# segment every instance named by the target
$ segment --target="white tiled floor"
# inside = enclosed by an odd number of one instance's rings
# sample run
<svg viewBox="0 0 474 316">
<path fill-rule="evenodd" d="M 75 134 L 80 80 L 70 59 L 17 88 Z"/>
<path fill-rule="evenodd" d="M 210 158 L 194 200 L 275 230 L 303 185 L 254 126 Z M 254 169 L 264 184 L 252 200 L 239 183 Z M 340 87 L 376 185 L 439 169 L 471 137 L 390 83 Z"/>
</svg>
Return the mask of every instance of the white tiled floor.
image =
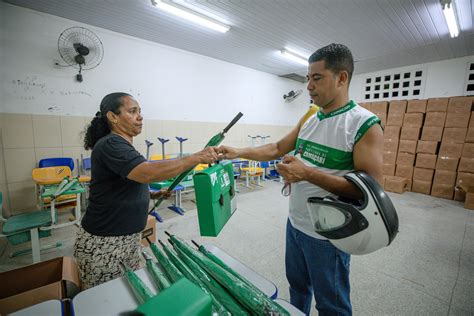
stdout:
<svg viewBox="0 0 474 316">
<path fill-rule="evenodd" d="M 461 203 L 413 193 L 406 193 L 402 195 L 390 194 L 397 209 L 400 221 L 400 232 L 391 246 L 369 255 L 352 257 L 351 268 L 352 299 L 354 315 L 474 315 L 474 211 L 464 209 Z M 165 209 L 160 211 L 166 222 L 157 224 L 158 238 L 166 240 L 165 230 L 188 240 L 214 244 L 273 282 L 278 288 L 280 298 L 288 299 L 288 286 L 285 276 L 284 264 L 285 228 L 287 216 L 287 199 L 280 195 L 281 183 L 266 181 L 263 188 L 258 188 L 253 191 L 240 187 L 241 192 L 238 196 L 238 210 L 229 221 L 217 238 L 200 237 L 195 206 L 191 200 L 191 195 L 185 199 L 184 207 L 187 211 L 183 217 Z M 74 239 L 75 226 L 53 232 L 53 236 L 41 242 L 46 244 L 58 240 L 63 241 L 63 247 L 42 252 L 42 260 L 64 255 L 71 256 Z M 31 256 L 27 255 L 12 259 L 6 255 L 13 250 L 8 246 L 0 259 L 0 271 L 5 271 L 31 263 Z"/>
</svg>

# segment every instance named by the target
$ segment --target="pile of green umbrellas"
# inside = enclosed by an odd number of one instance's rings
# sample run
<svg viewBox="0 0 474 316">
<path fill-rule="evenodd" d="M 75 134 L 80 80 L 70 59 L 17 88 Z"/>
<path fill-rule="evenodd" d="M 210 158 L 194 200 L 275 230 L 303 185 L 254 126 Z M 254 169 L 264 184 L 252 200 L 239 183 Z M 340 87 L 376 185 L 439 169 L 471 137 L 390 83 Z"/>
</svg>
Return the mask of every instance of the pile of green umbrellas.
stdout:
<svg viewBox="0 0 474 316">
<path fill-rule="evenodd" d="M 160 241 L 161 249 L 155 244 L 150 242 L 150 247 L 159 264 L 154 262 L 149 254 L 144 251 L 143 254 L 146 260 L 146 265 L 159 292 L 165 289 L 184 277 L 195 284 L 211 297 L 213 305 L 213 312 L 219 315 L 290 315 L 285 309 L 271 299 L 264 293 L 210 252 L 205 247 L 197 245 L 198 250 L 180 238 L 167 233 L 169 237 L 170 246 Z M 145 302 L 153 297 L 151 290 L 142 282 L 134 272 L 123 266 L 125 276 L 137 299 L 141 303 Z"/>
</svg>

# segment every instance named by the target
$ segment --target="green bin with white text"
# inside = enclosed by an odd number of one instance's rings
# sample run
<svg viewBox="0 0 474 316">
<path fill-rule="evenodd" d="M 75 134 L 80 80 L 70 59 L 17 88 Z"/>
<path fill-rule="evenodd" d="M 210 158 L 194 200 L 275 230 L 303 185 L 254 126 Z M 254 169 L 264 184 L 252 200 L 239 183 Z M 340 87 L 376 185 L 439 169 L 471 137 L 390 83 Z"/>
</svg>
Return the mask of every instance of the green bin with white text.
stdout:
<svg viewBox="0 0 474 316">
<path fill-rule="evenodd" d="M 201 236 L 217 236 L 232 215 L 236 211 L 235 184 L 233 173 L 233 167 L 231 161 L 222 161 L 222 162 L 210 167 L 195 174 L 193 178 L 196 198 L 200 232 Z"/>
</svg>

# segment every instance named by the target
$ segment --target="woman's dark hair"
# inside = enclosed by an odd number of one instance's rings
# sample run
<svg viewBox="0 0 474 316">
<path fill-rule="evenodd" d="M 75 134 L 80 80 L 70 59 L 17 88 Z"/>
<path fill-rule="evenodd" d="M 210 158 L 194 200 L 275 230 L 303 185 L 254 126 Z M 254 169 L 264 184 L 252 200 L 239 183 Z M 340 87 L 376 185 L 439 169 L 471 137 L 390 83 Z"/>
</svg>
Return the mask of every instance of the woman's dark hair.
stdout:
<svg viewBox="0 0 474 316">
<path fill-rule="evenodd" d="M 92 149 L 98 140 L 103 137 L 110 133 L 111 129 L 107 117 L 107 113 L 111 111 L 116 114 L 120 114 L 120 108 L 123 104 L 123 97 L 133 97 L 126 93 L 121 92 L 117 92 L 106 95 L 102 100 L 100 105 L 100 109 L 87 127 L 85 132 L 84 143 L 85 150 Z"/>
</svg>

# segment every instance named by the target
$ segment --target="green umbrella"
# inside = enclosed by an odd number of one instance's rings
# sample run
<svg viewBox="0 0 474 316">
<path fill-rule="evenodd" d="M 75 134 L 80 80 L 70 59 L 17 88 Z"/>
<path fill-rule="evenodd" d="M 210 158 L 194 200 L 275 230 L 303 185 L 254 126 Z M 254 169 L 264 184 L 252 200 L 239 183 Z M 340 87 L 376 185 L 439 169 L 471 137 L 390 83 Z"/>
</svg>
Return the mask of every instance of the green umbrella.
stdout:
<svg viewBox="0 0 474 316">
<path fill-rule="evenodd" d="M 63 179 L 59 184 L 54 194 L 53 193 L 53 197 L 54 197 L 58 196 L 61 191 L 65 185 L 69 182 L 69 176 L 64 177 Z"/>
<path fill-rule="evenodd" d="M 243 306 L 224 288 L 192 259 L 187 255 L 178 247 L 175 244 L 174 247 L 180 258 L 185 262 L 187 266 L 191 268 L 199 279 L 201 280 L 226 308 L 233 315 L 249 315 L 244 306 Z"/>
<path fill-rule="evenodd" d="M 150 243 L 150 247 L 153 253 L 162 267 L 164 269 L 169 280 L 173 283 L 184 277 L 183 275 L 173 264 L 159 249 L 154 243 Z"/>
<path fill-rule="evenodd" d="M 120 266 L 125 273 L 124 275 L 130 286 L 135 296 L 139 302 L 139 304 L 142 304 L 150 299 L 155 296 L 144 282 L 128 267 L 124 263 L 120 262 Z"/>
<path fill-rule="evenodd" d="M 264 293 L 258 288 L 250 282 L 244 277 L 231 268 L 218 257 L 211 252 L 207 250 L 204 246 L 200 245 L 193 240 L 192 241 L 192 242 L 199 250 L 201 252 L 224 269 L 225 270 L 231 273 L 245 283 L 255 291 L 259 292 L 263 295 L 267 295 Z M 270 301 L 276 305 L 278 304 L 273 301 Z M 279 306 L 274 306 L 277 308 L 281 307 L 278 305 Z"/>
<path fill-rule="evenodd" d="M 65 185 L 59 190 L 57 190 L 54 194 L 53 199 L 55 199 L 78 183 L 78 178 L 74 178 Z"/>
<path fill-rule="evenodd" d="M 194 273 L 177 255 L 171 248 L 164 244 L 159 239 L 159 243 L 160 243 L 164 251 L 170 260 L 184 275 L 184 276 L 197 285 L 207 294 L 210 295 L 213 302 L 213 307 L 216 312 L 220 315 L 231 315 L 227 309 L 222 305 L 212 293 L 205 285 Z"/>
<path fill-rule="evenodd" d="M 161 271 L 157 265 L 152 259 L 151 255 L 147 253 L 147 252 L 143 250 L 142 253 L 146 261 L 146 265 L 159 291 L 161 291 L 169 287 L 170 283 L 163 272 Z"/>
<path fill-rule="evenodd" d="M 266 295 L 260 291 L 256 291 L 251 287 L 210 259 L 200 252 L 194 249 L 185 242 L 175 236 L 171 236 L 171 241 L 181 250 L 187 255 L 189 256 L 224 287 L 243 305 L 254 314 L 259 315 L 263 315 L 271 313 L 277 313 L 283 315 L 290 315 L 287 311 L 273 301 Z"/>
<path fill-rule="evenodd" d="M 237 122 L 243 115 L 240 111 L 229 124 L 224 128 L 222 132 L 220 132 L 212 137 L 205 146 L 205 148 L 212 146 L 218 146 L 224 139 L 226 134 L 231 127 L 237 123 Z M 169 191 L 171 191 L 184 179 L 189 175 L 189 173 L 193 171 L 194 167 L 189 169 L 182 173 L 177 177 L 174 180 L 168 188 Z M 153 207 L 149 212 L 151 214 L 153 210 L 159 206 L 164 199 L 164 197 L 160 197 L 155 203 Z"/>
</svg>

